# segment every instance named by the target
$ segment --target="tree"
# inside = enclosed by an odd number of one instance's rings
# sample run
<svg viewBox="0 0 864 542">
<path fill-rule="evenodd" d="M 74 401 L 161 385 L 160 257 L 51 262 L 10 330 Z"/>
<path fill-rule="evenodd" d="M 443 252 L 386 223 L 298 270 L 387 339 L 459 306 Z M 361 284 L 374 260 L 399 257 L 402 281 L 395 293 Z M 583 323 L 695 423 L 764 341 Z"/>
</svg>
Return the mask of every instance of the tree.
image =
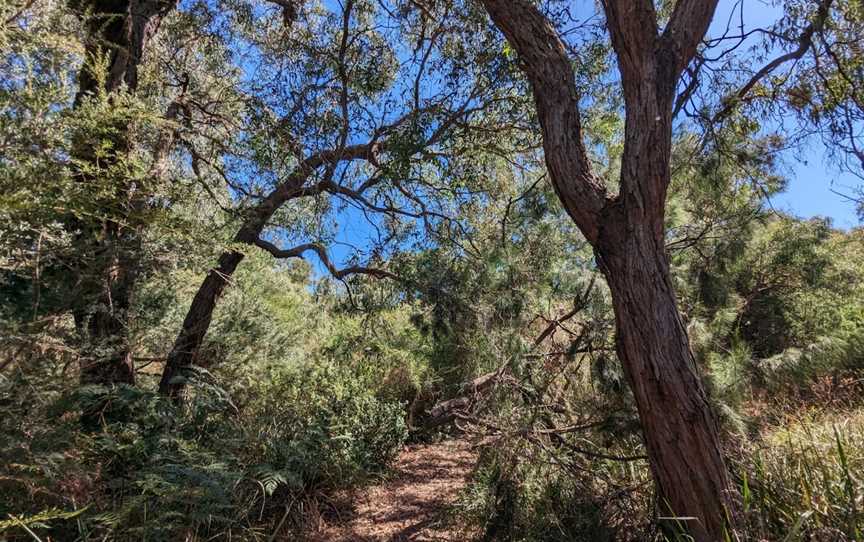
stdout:
<svg viewBox="0 0 864 542">
<path fill-rule="evenodd" d="M 280 32 L 253 29 L 254 60 L 260 63 L 254 83 L 243 89 L 249 114 L 255 121 L 234 147 L 224 146 L 207 156 L 192 145 L 186 146 L 194 161 L 218 170 L 235 199 L 233 243 L 220 254 L 218 264 L 207 273 L 191 304 L 167 360 L 159 385 L 161 393 L 179 398 L 184 391 L 186 370 L 195 363 L 218 301 L 248 249 L 253 246 L 281 259 L 301 258 L 314 253 L 324 269 L 339 281 L 353 275 L 396 278 L 383 267 L 384 255 L 405 245 L 417 228 L 431 234 L 443 222 L 459 227 L 455 212 L 475 188 L 469 184 L 474 167 L 472 149 L 493 142 L 509 89 L 503 78 L 487 76 L 480 68 L 491 58 L 479 46 L 489 33 L 476 33 L 445 5 L 437 15 L 421 10 L 401 11 L 358 0 L 331 9 L 309 10 L 300 14 L 301 22 L 287 41 Z M 321 223 L 341 204 L 368 222 L 378 237 L 364 263 L 359 262 L 362 250 L 353 250 L 351 263 L 341 268 L 327 254 L 335 234 Z M 469 181 L 450 183 L 455 172 Z M 285 239 L 295 242 L 286 249 L 278 245 Z M 472 42 L 479 45 L 474 51 L 463 45 Z"/>
<path fill-rule="evenodd" d="M 102 127 L 100 134 L 86 134 L 73 143 L 71 155 L 76 181 L 94 191 L 99 212 L 95 217 L 72 216 L 67 221 L 67 228 L 78 243 L 77 280 L 81 295 L 73 311 L 78 333 L 88 339 L 95 355 L 84 361 L 81 371 L 81 382 L 92 384 L 135 383 L 135 369 L 126 334 L 132 292 L 136 278 L 140 228 L 133 217 L 147 202 L 140 185 L 144 174 L 136 174 L 127 162 L 135 146 L 130 134 L 130 118 L 120 114 L 110 119 L 110 125 Z M 173 9 L 176 2 L 172 0 L 128 0 L 109 3 L 84 1 L 74 1 L 70 5 L 86 26 L 85 58 L 79 73 L 74 107 L 79 110 L 98 95 L 104 96 L 109 105 L 123 109 L 124 95 L 134 95 L 138 88 L 140 68 L 145 51 L 165 16 Z"/>
<path fill-rule="evenodd" d="M 610 194 L 592 166 L 583 139 L 578 91 L 566 46 L 550 20 L 533 5 L 523 1 L 480 0 L 517 54 L 533 90 L 550 178 L 567 212 L 594 248 L 596 260 L 612 291 L 616 325 L 618 354 L 638 406 L 646 445 L 664 512 L 687 517 L 686 527 L 697 540 L 719 540 L 728 532 L 728 519 L 735 516 L 735 501 L 721 451 L 719 437 L 676 304 L 665 246 L 665 209 L 669 182 L 674 116 L 691 101 L 712 59 L 698 52 L 718 2 L 713 0 L 681 0 L 664 4 L 660 14 L 652 1 L 602 0 L 606 26 L 615 53 L 624 103 L 625 127 L 617 194 Z M 713 128 L 751 98 L 757 88 L 780 68 L 813 52 L 817 75 L 820 58 L 833 58 L 834 88 L 843 92 L 842 107 L 830 107 L 834 117 L 856 109 L 856 98 L 849 74 L 843 68 L 854 66 L 846 56 L 838 56 L 826 42 L 825 29 L 833 29 L 835 45 L 856 25 L 855 8 L 842 9 L 844 24 L 830 24 L 832 0 L 818 2 L 813 13 L 799 8 L 791 10 L 796 25 L 764 34 L 781 37 L 778 47 L 792 49 L 773 58 L 744 81 L 720 96 L 720 106 L 707 116 L 707 128 Z M 849 123 L 836 139 L 840 150 L 855 154 L 857 117 L 845 115 Z M 708 41 L 710 47 L 731 40 L 746 41 L 748 34 Z M 689 78 L 679 95 L 679 80 L 686 69 Z M 710 111 L 712 102 L 703 99 L 697 106 Z M 733 47 L 718 56 L 724 62 Z M 816 35 L 825 45 L 816 49 Z"/>
<path fill-rule="evenodd" d="M 578 93 L 566 49 L 551 23 L 532 5 L 522 1 L 481 0 L 489 14 L 518 54 L 533 90 L 550 178 L 571 217 L 594 248 L 597 264 L 610 285 L 616 319 L 616 346 L 629 384 L 635 396 L 643 428 L 643 433 L 664 512 L 697 519 L 687 521 L 688 530 L 699 541 L 720 540 L 726 530 L 726 516 L 735 510 L 728 473 L 723 460 L 718 433 L 677 308 L 669 270 L 664 223 L 666 192 L 670 181 L 673 105 L 679 76 L 692 59 L 712 17 L 716 2 L 688 0 L 679 1 L 664 31 L 660 34 L 657 14 L 651 1 L 630 2 L 611 0 L 602 3 L 617 59 L 625 102 L 626 126 L 618 195 L 610 195 L 593 171 L 582 140 Z"/>
</svg>

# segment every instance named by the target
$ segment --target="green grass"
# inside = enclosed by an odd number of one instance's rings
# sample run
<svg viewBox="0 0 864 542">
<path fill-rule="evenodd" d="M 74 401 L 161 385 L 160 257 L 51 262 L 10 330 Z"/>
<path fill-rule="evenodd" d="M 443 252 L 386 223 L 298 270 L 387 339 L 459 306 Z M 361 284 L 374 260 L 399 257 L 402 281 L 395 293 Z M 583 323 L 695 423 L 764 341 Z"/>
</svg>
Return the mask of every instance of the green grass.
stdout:
<svg viewBox="0 0 864 542">
<path fill-rule="evenodd" d="M 823 415 L 804 414 L 790 420 L 782 426 L 766 428 L 760 442 L 754 443 L 737 466 L 747 531 L 752 539 L 780 540 L 789 542 L 811 540 L 861 540 L 864 521 L 861 511 L 864 498 L 864 481 L 860 478 L 864 468 L 864 409 L 852 412 Z"/>
</svg>

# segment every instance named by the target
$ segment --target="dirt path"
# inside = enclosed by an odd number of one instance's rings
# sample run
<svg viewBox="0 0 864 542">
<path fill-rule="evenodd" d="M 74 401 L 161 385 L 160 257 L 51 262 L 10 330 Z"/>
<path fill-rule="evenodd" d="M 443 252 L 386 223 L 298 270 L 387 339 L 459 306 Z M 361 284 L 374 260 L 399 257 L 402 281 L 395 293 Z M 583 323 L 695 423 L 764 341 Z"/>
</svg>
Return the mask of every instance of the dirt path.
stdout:
<svg viewBox="0 0 864 542">
<path fill-rule="evenodd" d="M 313 542 L 460 542 L 466 540 L 466 535 L 441 525 L 441 515 L 456 499 L 477 458 L 465 441 L 452 440 L 430 445 L 413 445 L 406 448 L 395 462 L 390 477 L 379 484 L 358 491 L 353 497 L 353 509 L 342 514 L 313 537 Z"/>
</svg>

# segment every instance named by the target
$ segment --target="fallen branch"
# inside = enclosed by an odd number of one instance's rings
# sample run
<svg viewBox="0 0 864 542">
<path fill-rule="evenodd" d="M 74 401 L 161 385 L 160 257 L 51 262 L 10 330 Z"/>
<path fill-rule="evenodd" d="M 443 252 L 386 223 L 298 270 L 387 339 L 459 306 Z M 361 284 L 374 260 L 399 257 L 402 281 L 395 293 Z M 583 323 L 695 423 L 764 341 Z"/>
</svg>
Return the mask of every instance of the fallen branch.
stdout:
<svg viewBox="0 0 864 542">
<path fill-rule="evenodd" d="M 436 403 L 428 412 L 430 418 L 422 425 L 427 429 L 432 429 L 455 421 L 459 416 L 467 413 L 482 396 L 483 392 L 493 387 L 509 372 L 510 360 L 494 371 L 482 375 L 462 384 L 456 397 Z M 535 348 L 539 346 L 557 330 L 562 324 L 576 316 L 587 305 L 596 280 L 596 275 L 592 275 L 590 282 L 583 293 L 575 300 L 573 309 L 553 320 L 549 320 L 547 325 L 533 342 Z M 583 338 L 583 333 L 578 340 Z"/>
</svg>

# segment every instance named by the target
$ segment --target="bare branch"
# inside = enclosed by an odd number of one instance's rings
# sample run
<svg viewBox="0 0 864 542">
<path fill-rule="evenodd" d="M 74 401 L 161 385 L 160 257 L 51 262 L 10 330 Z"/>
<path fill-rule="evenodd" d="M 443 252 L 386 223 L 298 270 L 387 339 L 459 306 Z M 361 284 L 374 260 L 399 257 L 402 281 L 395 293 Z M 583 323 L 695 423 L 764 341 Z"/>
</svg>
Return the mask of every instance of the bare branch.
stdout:
<svg viewBox="0 0 864 542">
<path fill-rule="evenodd" d="M 384 278 L 399 279 L 396 275 L 388 271 L 381 269 L 355 265 L 340 269 L 336 268 L 329 258 L 325 249 L 322 245 L 315 243 L 308 243 L 299 245 L 289 249 L 281 249 L 272 243 L 262 239 L 258 238 L 253 242 L 256 246 L 265 250 L 275 257 L 280 259 L 295 258 L 303 259 L 303 253 L 310 251 L 315 252 L 322 263 L 328 270 L 333 277 L 340 280 L 350 275 L 357 274 L 363 274 L 373 276 L 377 278 Z"/>
<path fill-rule="evenodd" d="M 553 320 L 549 322 L 547 326 L 535 340 L 533 345 L 538 346 L 547 338 L 559 327 L 565 322 L 571 319 L 584 309 L 587 303 L 594 286 L 596 279 L 596 275 L 592 275 L 591 279 L 588 286 L 582 295 L 576 299 L 573 309 Z"/>
<path fill-rule="evenodd" d="M 430 418 L 425 425 L 428 429 L 449 423 L 462 416 L 470 408 L 474 405 L 484 392 L 494 387 L 507 375 L 510 365 L 510 360 L 495 370 L 482 375 L 462 384 L 457 396 L 451 399 L 437 403 L 429 411 Z M 551 321 L 547 327 L 532 341 L 535 348 L 539 346 L 562 324 L 574 317 L 585 308 L 595 284 L 596 275 L 592 275 L 591 281 L 584 291 L 574 302 L 574 308 L 566 313 Z M 584 334 L 581 334 L 577 341 L 584 339 Z"/>
</svg>

